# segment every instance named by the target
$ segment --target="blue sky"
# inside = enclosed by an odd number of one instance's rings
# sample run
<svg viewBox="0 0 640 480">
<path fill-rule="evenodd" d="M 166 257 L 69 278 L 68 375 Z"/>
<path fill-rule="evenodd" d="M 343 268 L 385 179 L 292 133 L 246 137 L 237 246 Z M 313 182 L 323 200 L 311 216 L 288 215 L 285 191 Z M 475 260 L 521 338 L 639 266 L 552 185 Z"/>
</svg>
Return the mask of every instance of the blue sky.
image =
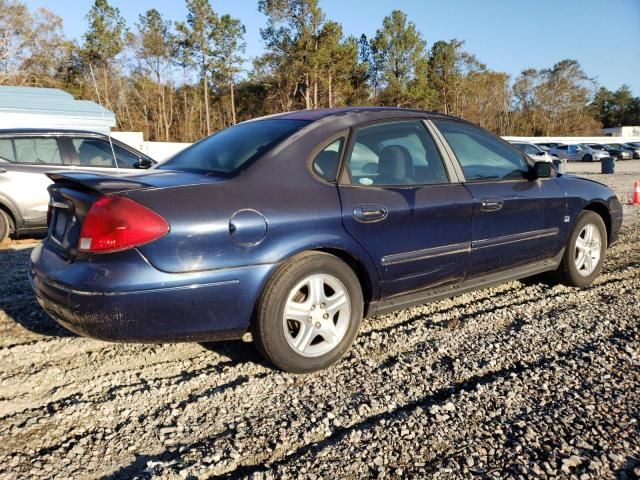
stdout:
<svg viewBox="0 0 640 480">
<path fill-rule="evenodd" d="M 445 1 L 425 0 L 400 1 L 395 0 L 319 0 L 328 18 L 342 23 L 345 34 L 372 36 L 380 26 L 383 18 L 396 8 L 404 10 L 422 33 L 428 48 L 436 41 L 454 38 L 465 40 L 467 51 L 474 54 L 490 68 L 507 72 L 514 78 L 525 68 L 546 68 L 565 58 L 577 59 L 589 75 L 608 88 L 616 89 L 624 83 L 630 85 L 634 95 L 640 95 L 640 0 L 449 0 Z M 257 11 L 257 0 L 212 0 L 213 7 L 219 13 L 228 13 L 240 19 L 246 26 L 247 57 L 255 57 L 263 51 L 259 30 L 265 23 L 265 18 Z M 92 0 L 26 0 L 30 8 L 45 7 L 63 17 L 66 35 L 80 39 L 88 24 L 84 17 L 92 4 Z M 155 7 L 169 20 L 183 20 L 187 14 L 182 0 L 173 0 L 162 2 L 151 0 L 111 0 L 111 4 L 118 7 L 130 26 L 136 22 L 139 13 Z"/>
</svg>

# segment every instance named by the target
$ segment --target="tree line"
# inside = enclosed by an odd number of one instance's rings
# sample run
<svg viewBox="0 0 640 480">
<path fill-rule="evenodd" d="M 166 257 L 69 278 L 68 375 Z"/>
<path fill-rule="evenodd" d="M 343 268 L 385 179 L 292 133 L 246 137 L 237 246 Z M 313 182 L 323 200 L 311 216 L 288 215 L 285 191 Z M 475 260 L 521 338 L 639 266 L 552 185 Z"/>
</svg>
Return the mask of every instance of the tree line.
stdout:
<svg viewBox="0 0 640 480">
<path fill-rule="evenodd" d="M 43 7 L 31 12 L 21 0 L 0 0 L 0 84 L 63 88 L 78 98 L 98 101 L 116 113 L 118 130 L 142 131 L 147 139 L 162 141 L 192 141 L 248 118 L 290 110 L 355 105 L 382 105 L 430 110 L 463 117 L 501 135 L 596 135 L 603 126 L 640 125 L 640 101 L 625 84 L 614 93 L 600 86 L 584 72 L 577 60 L 565 59 L 546 69 L 526 69 L 512 81 L 508 74 L 490 69 L 464 47 L 463 40 L 438 40 L 429 46 L 419 28 L 400 10 L 391 11 L 374 34 L 346 37 L 339 22 L 327 18 L 317 0 L 259 0 L 256 7 L 268 19 L 260 32 L 266 51 L 245 68 L 245 27 L 239 19 L 215 11 L 209 0 L 186 0 L 187 17 L 181 21 L 166 20 L 155 8 L 140 14 L 134 25 L 128 25 L 119 11 L 106 0 L 95 0 L 86 15 L 87 31 L 79 42 L 65 37 L 62 18 Z"/>
</svg>

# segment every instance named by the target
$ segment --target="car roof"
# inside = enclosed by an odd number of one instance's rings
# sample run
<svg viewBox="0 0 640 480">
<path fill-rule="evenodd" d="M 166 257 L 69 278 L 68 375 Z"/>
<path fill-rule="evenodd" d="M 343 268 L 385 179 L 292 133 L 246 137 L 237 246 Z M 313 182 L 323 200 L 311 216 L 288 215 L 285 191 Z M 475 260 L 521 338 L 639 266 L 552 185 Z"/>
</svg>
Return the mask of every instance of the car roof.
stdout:
<svg viewBox="0 0 640 480">
<path fill-rule="evenodd" d="M 92 135 L 106 137 L 106 135 L 102 133 L 93 131 L 73 129 L 64 129 L 58 128 L 54 129 L 40 128 L 14 128 L 12 129 L 0 129 L 0 135 L 4 136 L 9 135 L 25 134 L 36 135 Z"/>
<path fill-rule="evenodd" d="M 381 117 L 393 118 L 399 114 L 405 115 L 410 114 L 417 114 L 418 116 L 447 118 L 461 120 L 455 117 L 435 112 L 430 112 L 414 109 L 409 109 L 393 107 L 342 107 L 340 108 L 332 108 L 312 109 L 286 112 L 254 119 L 257 120 L 272 118 L 307 120 L 312 122 L 333 116 L 344 115 L 355 115 L 369 112 L 380 114 Z"/>
</svg>

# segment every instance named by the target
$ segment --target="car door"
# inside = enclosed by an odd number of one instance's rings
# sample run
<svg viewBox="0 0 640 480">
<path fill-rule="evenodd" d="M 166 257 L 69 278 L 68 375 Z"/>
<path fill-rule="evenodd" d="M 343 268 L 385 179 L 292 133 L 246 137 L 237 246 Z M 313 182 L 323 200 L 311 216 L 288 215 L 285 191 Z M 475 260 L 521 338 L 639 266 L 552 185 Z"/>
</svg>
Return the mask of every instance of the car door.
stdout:
<svg viewBox="0 0 640 480">
<path fill-rule="evenodd" d="M 569 145 L 567 149 L 567 159 L 571 161 L 577 161 L 582 160 L 583 153 L 578 145 Z"/>
<path fill-rule="evenodd" d="M 4 201 L 10 202 L 19 213 L 19 228 L 32 228 L 45 227 L 49 198 L 47 188 L 51 181 L 45 174 L 47 172 L 66 169 L 63 164 L 58 139 L 54 136 L 15 136 L 0 138 L 0 156 L 2 160 L 0 172 L 0 194 Z"/>
<path fill-rule="evenodd" d="M 343 222 L 346 229 L 368 252 L 378 268 L 382 285 L 382 293 L 385 298 L 438 285 L 456 282 L 465 276 L 471 237 L 472 197 L 466 188 L 458 182 L 455 174 L 447 164 L 424 122 L 418 119 L 380 122 L 353 128 L 346 150 L 339 185 Z"/>
<path fill-rule="evenodd" d="M 557 156 L 558 158 L 568 160 L 568 155 L 567 150 L 568 152 L 568 146 L 566 145 L 559 145 L 553 149 L 553 154 Z"/>
<path fill-rule="evenodd" d="M 78 169 L 94 171 L 105 171 L 105 169 L 114 170 L 134 170 L 138 164 L 141 157 L 115 143 L 96 136 L 86 136 L 79 135 L 61 137 L 62 146 L 66 154 L 66 163 L 73 169 Z"/>
<path fill-rule="evenodd" d="M 529 167 L 521 153 L 506 142 L 478 127 L 462 121 L 440 119 L 433 121 L 445 139 L 462 170 L 466 187 L 474 198 L 474 209 L 472 225 L 472 240 L 468 273 L 469 277 L 481 275 L 547 258 L 559 252 L 562 247 L 561 234 L 566 227 L 564 215 L 565 207 L 563 192 L 554 178 L 529 180 Z"/>
</svg>

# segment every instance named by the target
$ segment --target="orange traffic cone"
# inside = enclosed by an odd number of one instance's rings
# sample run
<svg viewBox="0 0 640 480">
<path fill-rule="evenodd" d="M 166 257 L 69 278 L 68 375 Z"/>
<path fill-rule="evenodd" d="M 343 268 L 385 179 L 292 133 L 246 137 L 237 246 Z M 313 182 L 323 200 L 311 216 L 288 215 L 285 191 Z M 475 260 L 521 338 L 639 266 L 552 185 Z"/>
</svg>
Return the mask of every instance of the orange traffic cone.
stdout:
<svg viewBox="0 0 640 480">
<path fill-rule="evenodd" d="M 640 205 L 640 182 L 636 181 L 634 181 L 634 187 L 631 205 Z"/>
</svg>

